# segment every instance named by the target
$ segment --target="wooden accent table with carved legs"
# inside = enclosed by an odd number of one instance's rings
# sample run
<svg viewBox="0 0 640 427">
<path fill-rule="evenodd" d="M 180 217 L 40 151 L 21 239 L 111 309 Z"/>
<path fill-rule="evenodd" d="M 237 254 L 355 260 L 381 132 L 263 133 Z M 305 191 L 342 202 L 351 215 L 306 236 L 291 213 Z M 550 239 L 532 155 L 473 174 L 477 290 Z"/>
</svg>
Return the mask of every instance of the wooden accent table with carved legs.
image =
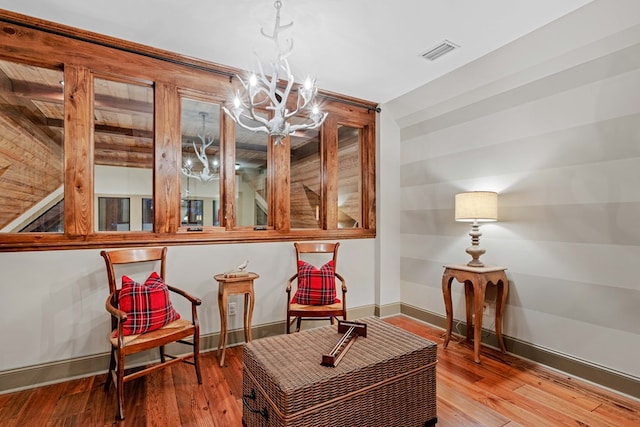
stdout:
<svg viewBox="0 0 640 427">
<path fill-rule="evenodd" d="M 472 323 L 474 327 L 474 359 L 476 363 L 480 363 L 479 357 L 484 303 L 487 284 L 497 285 L 497 295 L 495 315 L 495 330 L 498 343 L 502 352 L 507 353 L 502 336 L 502 318 L 508 292 L 509 282 L 505 272 L 506 268 L 496 266 L 472 267 L 465 265 L 444 265 L 445 269 L 442 279 L 442 288 L 447 319 L 447 328 L 443 348 L 447 347 L 451 336 L 453 323 L 453 313 L 451 291 L 451 285 L 454 278 L 465 285 L 466 319 L 467 325 L 467 341 L 470 341 L 470 331 Z"/>
<path fill-rule="evenodd" d="M 244 308 L 243 321 L 245 342 L 251 341 L 251 328 L 252 316 L 254 305 L 254 290 L 253 281 L 260 276 L 255 273 L 249 273 L 248 276 L 229 277 L 225 277 L 225 274 L 218 274 L 213 277 L 218 283 L 218 302 L 220 315 L 221 329 L 218 347 L 217 351 L 221 368 L 224 364 L 224 360 L 227 335 L 227 301 L 229 295 L 240 294 L 244 294 Z"/>
</svg>

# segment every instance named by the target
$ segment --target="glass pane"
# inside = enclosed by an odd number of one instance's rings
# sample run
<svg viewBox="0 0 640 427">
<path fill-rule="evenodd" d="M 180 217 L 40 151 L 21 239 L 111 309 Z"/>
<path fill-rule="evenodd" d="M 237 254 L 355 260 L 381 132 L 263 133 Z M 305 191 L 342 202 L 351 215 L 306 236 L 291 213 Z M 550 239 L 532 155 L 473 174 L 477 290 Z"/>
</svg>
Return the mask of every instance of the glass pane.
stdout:
<svg viewBox="0 0 640 427">
<path fill-rule="evenodd" d="M 154 164 L 153 149 L 153 87 L 96 78 L 94 82 L 95 92 L 94 117 L 94 156 L 95 167 L 94 172 L 95 186 L 94 190 L 96 199 L 114 197 L 127 197 L 130 201 L 130 212 L 132 216 L 126 230 L 121 228 L 116 231 L 143 231 L 142 199 L 152 199 L 153 191 L 153 168 Z M 103 230 L 99 224 L 102 218 L 96 221 L 97 231 L 115 231 L 113 230 Z"/>
<path fill-rule="evenodd" d="M 352 127 L 344 125 L 338 125 L 338 228 L 348 228 L 361 227 L 361 195 L 362 191 L 361 172 L 361 158 L 360 154 L 361 140 L 361 132 L 359 128 Z"/>
<path fill-rule="evenodd" d="M 182 200 L 181 205 L 181 222 L 183 226 L 203 226 L 203 200 Z"/>
<path fill-rule="evenodd" d="M 215 206 L 220 201 L 220 185 L 219 172 L 222 166 L 222 159 L 220 155 L 220 106 L 213 103 L 183 98 L 181 102 L 181 124 L 182 146 L 181 158 L 182 170 L 181 189 L 182 209 L 181 216 L 183 225 L 220 225 L 218 221 L 219 213 Z M 194 215 L 185 220 L 185 212 L 190 216 L 194 205 L 198 205 L 200 218 L 196 220 Z"/>
<path fill-rule="evenodd" d="M 0 87 L 0 232 L 8 233 L 21 232 L 63 232 L 64 222 L 64 143 L 63 71 L 47 69 L 0 60 L 0 76 L 3 82 Z"/>
<path fill-rule="evenodd" d="M 321 198 L 321 183 L 320 142 L 318 130 L 306 130 L 304 131 L 297 131 L 291 137 L 290 182 L 290 214 L 291 228 L 320 228 Z"/>
<path fill-rule="evenodd" d="M 268 138 L 266 134 L 249 131 L 236 125 L 236 225 L 240 227 L 247 226 L 267 226 L 268 222 L 267 165 L 267 144 Z M 257 122 L 246 121 L 251 126 L 259 126 Z"/>
<path fill-rule="evenodd" d="M 143 231 L 153 231 L 153 200 L 150 198 L 142 198 L 142 227 Z"/>
<path fill-rule="evenodd" d="M 98 197 L 98 213 L 99 217 L 98 226 L 98 231 L 130 231 L 130 198 L 108 197 Z"/>
<path fill-rule="evenodd" d="M 215 226 L 220 226 L 220 204 L 218 200 L 213 200 L 212 202 L 213 212 L 212 225 Z"/>
</svg>

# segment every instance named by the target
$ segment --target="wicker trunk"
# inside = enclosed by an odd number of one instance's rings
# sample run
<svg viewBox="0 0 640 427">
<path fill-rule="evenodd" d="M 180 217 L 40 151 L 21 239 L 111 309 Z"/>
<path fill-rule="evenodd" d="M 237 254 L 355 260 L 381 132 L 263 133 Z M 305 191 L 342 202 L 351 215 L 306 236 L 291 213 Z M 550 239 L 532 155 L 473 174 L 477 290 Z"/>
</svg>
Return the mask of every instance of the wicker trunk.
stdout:
<svg viewBox="0 0 640 427">
<path fill-rule="evenodd" d="M 336 326 L 327 326 L 292 334 L 259 339 L 246 344 L 243 353 L 243 424 L 249 427 L 315 427 L 338 426 L 351 427 L 365 426 L 393 427 L 432 426 L 436 424 L 436 379 L 435 370 L 437 350 L 436 344 L 373 317 L 357 320 L 367 324 L 367 337 L 357 339 L 336 367 L 321 366 L 322 355 L 329 353 L 341 337 Z"/>
</svg>

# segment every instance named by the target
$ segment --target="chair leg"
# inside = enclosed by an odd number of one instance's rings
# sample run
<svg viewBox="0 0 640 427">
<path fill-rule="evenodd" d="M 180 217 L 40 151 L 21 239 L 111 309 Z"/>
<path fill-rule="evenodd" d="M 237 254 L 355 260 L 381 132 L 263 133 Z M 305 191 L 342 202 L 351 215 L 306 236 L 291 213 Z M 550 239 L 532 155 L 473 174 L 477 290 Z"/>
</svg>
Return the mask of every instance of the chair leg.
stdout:
<svg viewBox="0 0 640 427">
<path fill-rule="evenodd" d="M 288 315 L 287 314 L 286 332 L 288 334 L 289 334 L 293 331 L 291 329 L 293 324 L 297 319 L 296 317 L 292 317 Z"/>
<path fill-rule="evenodd" d="M 115 354 L 115 350 L 112 346 L 110 354 L 109 370 L 108 368 L 107 378 L 105 382 L 104 389 L 106 391 L 108 391 L 110 387 L 111 382 L 113 381 L 113 374 L 116 364 Z"/>
<path fill-rule="evenodd" d="M 118 418 L 123 421 L 125 417 L 124 412 L 124 367 L 125 357 L 119 350 L 118 354 L 118 358 L 116 370 L 117 374 L 116 375 L 117 379 L 116 386 L 118 406 Z"/>
<path fill-rule="evenodd" d="M 301 324 L 302 318 L 300 317 L 298 317 L 296 321 L 296 332 L 299 332 L 301 328 Z"/>
<path fill-rule="evenodd" d="M 160 346 L 159 348 L 161 364 L 165 362 L 165 348 L 164 346 Z"/>
<path fill-rule="evenodd" d="M 199 357 L 199 333 L 197 330 L 195 335 L 194 333 L 194 364 L 196 372 L 197 379 L 199 384 L 202 384 L 201 371 L 200 372 Z"/>
</svg>

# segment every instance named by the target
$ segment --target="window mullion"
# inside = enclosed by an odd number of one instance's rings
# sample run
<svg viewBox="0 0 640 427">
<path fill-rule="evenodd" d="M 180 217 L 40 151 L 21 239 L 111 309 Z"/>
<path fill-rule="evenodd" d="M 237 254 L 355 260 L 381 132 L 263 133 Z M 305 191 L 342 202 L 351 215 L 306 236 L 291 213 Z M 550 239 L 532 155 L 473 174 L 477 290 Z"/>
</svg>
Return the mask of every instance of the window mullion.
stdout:
<svg viewBox="0 0 640 427">
<path fill-rule="evenodd" d="M 326 119 L 321 132 L 322 149 L 322 168 L 323 186 L 322 199 L 323 219 L 322 223 L 325 230 L 336 230 L 338 225 L 338 149 L 337 126 L 337 119 L 330 115 Z"/>
<path fill-rule="evenodd" d="M 177 233 L 180 223 L 180 169 L 179 160 L 181 149 L 180 120 L 180 101 L 178 92 L 175 86 L 161 83 L 157 83 L 155 87 L 154 96 L 155 111 L 154 162 L 153 204 L 154 208 L 154 230 L 158 233 Z"/>
<path fill-rule="evenodd" d="M 276 230 L 285 232 L 290 230 L 290 145 L 291 137 L 283 138 L 280 144 L 274 145 L 273 138 L 269 138 L 268 145 L 268 158 L 273 166 L 269 175 L 268 186 L 268 192 L 270 211 L 269 217 L 273 219 L 273 226 Z"/>
<path fill-rule="evenodd" d="M 93 138 L 93 79 L 91 71 L 87 67 L 69 65 L 64 68 L 64 131 L 65 175 L 64 195 L 65 207 L 65 234 L 69 236 L 85 236 L 93 232 L 93 221 L 94 215 L 93 192 L 94 185 L 93 170 L 94 147 L 92 142 Z"/>
<path fill-rule="evenodd" d="M 225 227 L 226 230 L 231 230 L 235 228 L 237 221 L 236 217 L 235 182 L 235 151 L 236 129 L 235 122 L 229 118 L 226 114 L 220 114 L 221 128 L 221 138 L 220 143 L 222 167 L 220 171 L 220 178 L 223 183 L 220 196 L 221 204 L 221 212 L 220 225 Z"/>
</svg>

